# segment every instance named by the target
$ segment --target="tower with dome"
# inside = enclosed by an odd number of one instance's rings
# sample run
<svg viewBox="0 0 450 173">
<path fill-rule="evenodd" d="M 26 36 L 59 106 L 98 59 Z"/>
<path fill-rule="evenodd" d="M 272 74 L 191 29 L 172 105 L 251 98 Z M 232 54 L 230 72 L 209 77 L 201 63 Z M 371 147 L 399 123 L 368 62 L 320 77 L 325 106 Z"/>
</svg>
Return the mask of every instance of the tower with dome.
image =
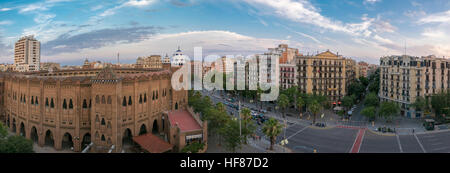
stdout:
<svg viewBox="0 0 450 173">
<path fill-rule="evenodd" d="M 186 55 L 184 55 L 179 46 L 178 49 L 173 55 L 171 62 L 171 66 L 174 67 L 180 67 L 185 64 L 187 63 L 187 59 L 188 59 Z"/>
</svg>

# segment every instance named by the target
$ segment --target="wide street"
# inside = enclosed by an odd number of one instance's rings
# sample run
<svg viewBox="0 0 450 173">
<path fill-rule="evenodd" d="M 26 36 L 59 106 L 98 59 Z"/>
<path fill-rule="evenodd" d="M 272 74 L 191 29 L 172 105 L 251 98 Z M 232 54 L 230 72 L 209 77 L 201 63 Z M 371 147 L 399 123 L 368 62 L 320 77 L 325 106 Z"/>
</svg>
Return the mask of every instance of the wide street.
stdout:
<svg viewBox="0 0 450 173">
<path fill-rule="evenodd" d="M 278 145 L 282 139 L 286 138 L 288 141 L 287 147 L 293 152 L 306 153 L 311 153 L 315 152 L 320 153 L 445 153 L 450 152 L 450 130 L 444 130 L 428 132 L 419 129 L 414 133 L 410 132 L 406 133 L 383 133 L 377 132 L 368 122 L 366 127 L 361 127 L 342 124 L 333 124 L 330 122 L 328 127 L 323 128 L 319 127 L 311 126 L 309 121 L 301 120 L 295 117 L 288 117 L 288 121 L 286 131 L 281 133 L 278 137 L 277 141 Z M 203 91 L 202 93 L 211 97 L 211 100 L 215 103 L 226 101 L 226 94 L 224 99 L 219 92 L 214 92 Z M 270 111 L 264 115 L 268 117 L 273 117 L 281 121 L 279 123 L 284 123 L 281 113 Z M 362 104 L 358 104 L 353 118 L 359 121 L 364 121 L 365 117 L 359 116 L 359 112 L 362 108 Z M 259 104 L 243 103 L 242 106 L 259 109 Z M 227 106 L 228 112 L 236 116 L 238 115 L 238 110 Z M 258 126 L 256 134 L 264 138 L 264 134 L 260 130 L 262 126 Z M 414 127 L 417 125 L 405 119 L 406 124 Z M 396 127 L 403 127 L 402 124 L 397 124 Z M 263 109 L 267 109 L 267 106 L 263 106 Z"/>
</svg>

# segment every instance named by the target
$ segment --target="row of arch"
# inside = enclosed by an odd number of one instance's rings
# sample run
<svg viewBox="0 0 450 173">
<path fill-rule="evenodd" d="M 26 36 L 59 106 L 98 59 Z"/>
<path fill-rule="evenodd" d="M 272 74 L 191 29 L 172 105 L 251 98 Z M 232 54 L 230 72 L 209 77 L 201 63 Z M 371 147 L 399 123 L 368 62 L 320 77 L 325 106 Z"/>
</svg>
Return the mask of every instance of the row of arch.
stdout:
<svg viewBox="0 0 450 173">
<path fill-rule="evenodd" d="M 10 127 L 10 118 L 8 115 L 7 120 L 7 125 L 15 134 L 18 129 L 19 131 L 19 135 L 26 137 L 27 132 L 25 126 L 23 122 L 21 122 L 17 130 L 15 117 L 12 120 L 12 127 Z M 70 133 L 66 132 L 63 136 L 61 142 L 61 149 L 70 149 L 74 147 L 73 137 Z M 45 132 L 44 141 L 44 146 L 55 147 L 55 140 L 53 132 L 49 129 Z M 131 130 L 128 128 L 123 132 L 122 142 L 123 146 L 128 145 L 133 145 L 134 143 L 132 139 L 133 135 Z M 82 150 L 91 143 L 91 134 L 88 132 L 83 135 L 81 143 L 81 150 Z M 35 126 L 32 126 L 30 133 L 30 139 L 34 142 L 39 143 L 39 137 L 37 129 Z M 159 127 L 156 119 L 155 121 L 154 119 L 151 132 L 154 134 L 159 134 Z M 147 126 L 143 123 L 140 127 L 138 135 L 142 135 L 148 133 Z M 164 131 L 164 119 L 161 125 Z M 104 134 L 100 140 L 105 141 Z"/>
</svg>

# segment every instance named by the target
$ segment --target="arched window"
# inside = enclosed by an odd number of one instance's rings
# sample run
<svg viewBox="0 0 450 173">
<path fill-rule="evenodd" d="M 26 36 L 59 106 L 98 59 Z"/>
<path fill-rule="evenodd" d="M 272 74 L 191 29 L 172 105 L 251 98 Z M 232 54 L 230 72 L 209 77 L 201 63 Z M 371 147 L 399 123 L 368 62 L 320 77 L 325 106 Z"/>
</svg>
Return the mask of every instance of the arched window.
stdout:
<svg viewBox="0 0 450 173">
<path fill-rule="evenodd" d="M 85 98 L 83 101 L 83 103 L 82 108 L 86 109 L 87 107 L 87 102 Z"/>
<path fill-rule="evenodd" d="M 156 101 L 158 98 L 159 94 L 157 93 L 159 93 L 157 89 L 156 94 Z"/>
<path fill-rule="evenodd" d="M 73 109 L 73 102 L 71 98 L 69 101 L 69 109 Z"/>
<path fill-rule="evenodd" d="M 175 106 L 175 110 L 178 110 L 178 103 L 176 103 Z"/>
<path fill-rule="evenodd" d="M 105 119 L 103 118 L 102 117 L 101 125 L 106 125 Z"/>
<path fill-rule="evenodd" d="M 100 103 L 100 99 L 98 95 L 96 95 L 96 104 L 99 104 Z"/>
<path fill-rule="evenodd" d="M 155 91 L 153 91 L 152 98 L 152 100 L 155 100 Z"/>
<path fill-rule="evenodd" d="M 54 102 L 52 97 L 51 100 L 50 107 L 53 108 L 54 108 Z"/>
<path fill-rule="evenodd" d="M 132 100 L 131 96 L 129 96 L 128 105 L 132 105 Z"/>
<path fill-rule="evenodd" d="M 24 103 L 26 103 L 26 95 L 24 95 L 23 100 Z"/>
<path fill-rule="evenodd" d="M 142 94 L 140 94 L 139 99 L 139 104 L 142 104 L 143 100 L 142 98 Z"/>
<path fill-rule="evenodd" d="M 111 122 L 108 122 L 107 127 L 109 129 L 111 129 Z"/>
<path fill-rule="evenodd" d="M 108 104 L 112 104 L 112 98 L 109 94 L 107 101 Z"/>
<path fill-rule="evenodd" d="M 104 95 L 102 95 L 102 104 L 106 104 L 106 100 Z"/>
<path fill-rule="evenodd" d="M 67 109 L 67 103 L 65 98 L 63 101 L 63 103 L 62 108 L 65 109 Z"/>
<path fill-rule="evenodd" d="M 49 105 L 48 97 L 47 97 L 45 102 L 45 106 L 48 107 Z"/>
<path fill-rule="evenodd" d="M 31 100 L 31 104 L 34 105 L 34 96 L 32 96 Z"/>
<path fill-rule="evenodd" d="M 91 108 L 92 104 L 91 105 L 92 101 L 90 98 L 89 103 L 89 108 Z"/>
<path fill-rule="evenodd" d="M 105 137 L 106 136 L 102 135 L 101 140 L 104 141 L 105 141 Z"/>
<path fill-rule="evenodd" d="M 147 97 L 145 92 L 144 94 L 144 103 L 148 102 L 147 101 Z"/>
<path fill-rule="evenodd" d="M 126 101 L 126 97 L 124 95 L 122 104 L 125 108 L 127 104 Z"/>
<path fill-rule="evenodd" d="M 20 102 L 23 102 L 23 98 L 22 93 L 20 97 Z"/>
<path fill-rule="evenodd" d="M 95 121 L 98 122 L 99 122 L 99 117 L 97 113 Z"/>
<path fill-rule="evenodd" d="M 39 105 L 38 101 L 38 97 L 36 95 L 35 100 L 35 104 L 38 105 Z"/>
</svg>

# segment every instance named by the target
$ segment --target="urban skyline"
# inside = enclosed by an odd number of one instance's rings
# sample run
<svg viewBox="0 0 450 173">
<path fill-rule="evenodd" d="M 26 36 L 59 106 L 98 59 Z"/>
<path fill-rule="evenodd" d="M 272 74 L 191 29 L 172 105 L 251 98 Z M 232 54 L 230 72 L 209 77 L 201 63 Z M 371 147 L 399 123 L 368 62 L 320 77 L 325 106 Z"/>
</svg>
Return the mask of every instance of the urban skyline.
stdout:
<svg viewBox="0 0 450 173">
<path fill-rule="evenodd" d="M 358 1 L 323 1 L 319 0 L 305 1 L 284 0 L 274 1 L 253 0 L 235 1 L 183 0 L 154 0 L 106 1 L 100 5 L 94 2 L 71 0 L 46 0 L 42 1 L 18 1 L 1 3 L 0 16 L 0 58 L 2 63 L 12 63 L 14 44 L 21 36 L 34 35 L 42 44 L 41 61 L 73 65 L 82 63 L 86 59 L 115 62 L 117 53 L 121 54 L 121 61 L 125 63 L 135 62 L 136 58 L 140 56 L 156 54 L 160 55 L 171 54 L 179 44 L 187 56 L 192 57 L 193 47 L 202 46 L 205 54 L 234 55 L 241 54 L 246 55 L 263 53 L 269 48 L 284 43 L 298 49 L 303 54 L 315 54 L 329 49 L 359 61 L 379 64 L 379 57 L 390 55 L 400 55 L 404 53 L 415 56 L 435 55 L 439 57 L 448 56 L 450 47 L 445 41 L 449 37 L 445 31 L 450 22 L 449 2 L 437 0 L 423 2 L 409 1 L 364 0 Z M 79 8 L 68 8 L 76 5 Z"/>
</svg>

